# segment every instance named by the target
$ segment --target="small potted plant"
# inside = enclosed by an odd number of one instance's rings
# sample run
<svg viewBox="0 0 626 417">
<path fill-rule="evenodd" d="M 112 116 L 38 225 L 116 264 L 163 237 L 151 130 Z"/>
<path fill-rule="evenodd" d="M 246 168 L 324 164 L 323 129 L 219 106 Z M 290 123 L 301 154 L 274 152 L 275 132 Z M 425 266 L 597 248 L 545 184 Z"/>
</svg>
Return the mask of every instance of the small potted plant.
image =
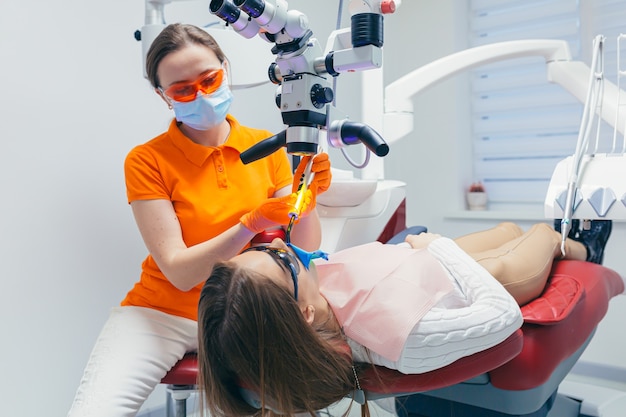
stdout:
<svg viewBox="0 0 626 417">
<path fill-rule="evenodd" d="M 483 185 L 481 182 L 475 182 L 470 185 L 467 194 L 467 199 L 469 210 L 486 210 L 488 201 L 487 194 Z"/>
</svg>

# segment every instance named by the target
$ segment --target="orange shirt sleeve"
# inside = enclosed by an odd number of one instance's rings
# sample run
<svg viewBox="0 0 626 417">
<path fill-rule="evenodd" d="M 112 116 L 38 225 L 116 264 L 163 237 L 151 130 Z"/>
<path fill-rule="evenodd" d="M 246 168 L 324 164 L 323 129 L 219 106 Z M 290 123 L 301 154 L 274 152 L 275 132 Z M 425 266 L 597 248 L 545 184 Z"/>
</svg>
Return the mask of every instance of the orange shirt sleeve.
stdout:
<svg viewBox="0 0 626 417">
<path fill-rule="evenodd" d="M 158 164 L 158 159 L 146 147 L 138 146 L 130 151 L 125 160 L 124 166 L 127 194 L 127 198 L 129 203 L 135 200 L 158 199 L 170 199 L 170 194 L 162 177 Z"/>
</svg>

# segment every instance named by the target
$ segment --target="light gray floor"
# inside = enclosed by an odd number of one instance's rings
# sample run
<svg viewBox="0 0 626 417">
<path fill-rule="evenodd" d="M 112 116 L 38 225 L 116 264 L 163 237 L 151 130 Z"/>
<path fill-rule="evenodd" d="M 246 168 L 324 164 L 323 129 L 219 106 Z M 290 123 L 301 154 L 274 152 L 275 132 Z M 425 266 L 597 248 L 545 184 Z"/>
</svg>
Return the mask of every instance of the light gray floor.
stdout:
<svg viewBox="0 0 626 417">
<path fill-rule="evenodd" d="M 361 417 L 361 407 L 358 403 L 354 403 L 350 406 L 351 402 L 349 399 L 345 399 L 325 410 L 322 410 L 317 414 L 321 417 L 341 417 L 350 407 L 349 417 Z M 395 408 L 395 403 L 393 398 L 383 399 L 384 400 L 373 401 L 369 403 L 370 413 L 371 417 L 396 417 Z"/>
<path fill-rule="evenodd" d="M 349 413 L 346 417 L 361 417 L 361 406 L 357 403 L 352 403 L 351 400 L 346 398 L 338 403 L 323 410 L 317 414 L 321 417 L 342 417 L 349 409 Z M 395 417 L 395 403 L 393 398 L 388 398 L 369 403 L 371 417 Z M 193 393 L 187 401 L 187 417 L 202 417 L 200 412 L 197 409 L 197 396 Z M 165 411 L 162 407 L 154 410 L 144 410 L 138 417 L 165 417 Z"/>
</svg>

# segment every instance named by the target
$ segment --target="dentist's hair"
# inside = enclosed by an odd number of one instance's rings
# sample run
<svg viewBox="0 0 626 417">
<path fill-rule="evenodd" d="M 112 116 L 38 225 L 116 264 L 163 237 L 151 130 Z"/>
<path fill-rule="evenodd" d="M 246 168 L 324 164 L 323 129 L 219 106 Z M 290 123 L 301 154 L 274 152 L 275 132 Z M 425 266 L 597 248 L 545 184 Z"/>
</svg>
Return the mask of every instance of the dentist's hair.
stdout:
<svg viewBox="0 0 626 417">
<path fill-rule="evenodd" d="M 146 72 L 148 80 L 154 88 L 160 87 L 160 81 L 157 73 L 160 62 L 169 54 L 179 50 L 186 46 L 195 44 L 205 46 L 214 52 L 220 62 L 223 63 L 228 60 L 221 48 L 213 37 L 204 30 L 196 26 L 187 24 L 175 23 L 167 26 L 159 33 L 150 46 L 146 56 Z"/>
<path fill-rule="evenodd" d="M 201 293 L 198 312 L 199 360 L 199 380 L 202 408 L 212 417 L 292 415 L 303 412 L 315 416 L 316 412 L 340 400 L 355 389 L 355 377 L 351 359 L 340 329 L 333 331 L 315 328 L 308 324 L 290 292 L 258 272 L 229 262 L 221 262 L 215 266 Z M 262 407 L 258 409 L 246 403 L 241 391 L 242 386 L 257 394 Z"/>
</svg>

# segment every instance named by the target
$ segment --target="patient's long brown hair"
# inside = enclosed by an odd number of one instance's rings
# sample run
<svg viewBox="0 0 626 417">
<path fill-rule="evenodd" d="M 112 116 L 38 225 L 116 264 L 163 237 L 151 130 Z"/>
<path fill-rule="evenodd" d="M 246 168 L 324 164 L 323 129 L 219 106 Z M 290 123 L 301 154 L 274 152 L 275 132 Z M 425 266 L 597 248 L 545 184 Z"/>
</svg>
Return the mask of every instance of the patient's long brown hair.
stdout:
<svg viewBox="0 0 626 417">
<path fill-rule="evenodd" d="M 217 263 L 202 290 L 199 305 L 198 325 L 199 331 L 199 382 L 202 394 L 201 401 L 204 410 L 214 417 L 289 415 L 304 412 L 314 416 L 316 412 L 340 400 L 355 389 L 355 378 L 351 359 L 344 348 L 345 342 L 340 330 L 332 331 L 314 328 L 306 322 L 296 302 L 288 291 L 263 275 L 230 262 Z M 240 389 L 242 385 L 258 393 L 262 406 L 260 410 L 250 405 L 243 399 Z"/>
</svg>

